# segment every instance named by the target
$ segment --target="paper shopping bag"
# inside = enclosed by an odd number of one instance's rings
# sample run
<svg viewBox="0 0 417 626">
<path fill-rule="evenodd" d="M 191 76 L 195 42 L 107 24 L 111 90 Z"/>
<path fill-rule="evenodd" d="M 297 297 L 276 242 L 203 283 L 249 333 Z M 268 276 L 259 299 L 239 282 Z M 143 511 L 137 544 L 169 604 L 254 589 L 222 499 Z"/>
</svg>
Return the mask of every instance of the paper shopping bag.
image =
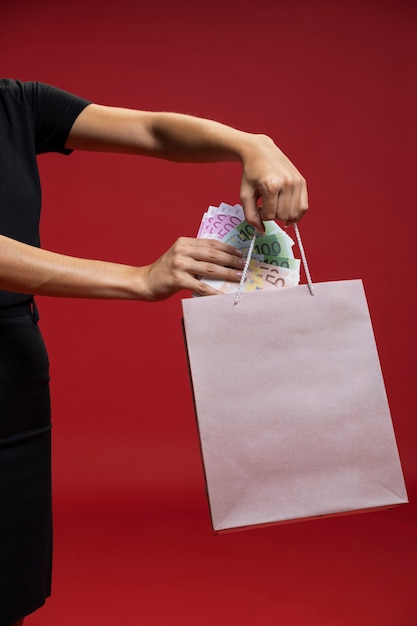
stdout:
<svg viewBox="0 0 417 626">
<path fill-rule="evenodd" d="M 363 285 L 359 279 L 315 284 L 313 297 L 305 285 L 274 290 L 243 293 L 235 307 L 233 294 L 182 300 L 184 327 L 213 529 L 218 532 L 259 525 L 387 507 L 407 502 L 407 495 Z"/>
</svg>

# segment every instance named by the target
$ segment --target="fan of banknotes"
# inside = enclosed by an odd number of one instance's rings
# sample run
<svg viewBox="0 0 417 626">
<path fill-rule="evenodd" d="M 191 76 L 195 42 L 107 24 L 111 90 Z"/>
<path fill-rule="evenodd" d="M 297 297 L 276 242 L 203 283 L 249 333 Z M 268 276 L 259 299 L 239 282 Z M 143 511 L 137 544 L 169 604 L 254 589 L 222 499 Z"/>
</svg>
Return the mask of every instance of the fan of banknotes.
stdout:
<svg viewBox="0 0 417 626">
<path fill-rule="evenodd" d="M 300 278 L 300 260 L 295 258 L 292 249 L 294 242 L 288 234 L 273 221 L 269 221 L 265 223 L 265 234 L 256 236 L 243 291 L 252 291 L 266 289 L 271 289 L 298 285 Z M 237 204 L 233 206 L 222 202 L 219 206 L 210 206 L 204 214 L 198 231 L 197 238 L 215 239 L 232 245 L 241 250 L 242 254 L 246 259 L 254 232 L 254 227 L 246 222 L 242 206 Z M 220 280 L 208 279 L 202 276 L 201 280 L 211 286 L 225 293 L 237 292 L 239 284 Z"/>
</svg>

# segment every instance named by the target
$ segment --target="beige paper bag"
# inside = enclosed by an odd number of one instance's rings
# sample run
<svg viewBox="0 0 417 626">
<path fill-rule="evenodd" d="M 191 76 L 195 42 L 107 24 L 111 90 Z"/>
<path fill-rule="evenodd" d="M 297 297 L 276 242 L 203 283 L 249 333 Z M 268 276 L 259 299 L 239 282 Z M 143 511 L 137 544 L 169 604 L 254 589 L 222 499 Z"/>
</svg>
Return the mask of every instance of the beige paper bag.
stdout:
<svg viewBox="0 0 417 626">
<path fill-rule="evenodd" d="M 235 294 L 182 300 L 184 327 L 213 528 L 218 532 L 246 527 L 386 507 L 408 502 L 389 409 L 362 281 L 349 280 L 314 284 L 314 297 L 305 285 L 274 290 L 243 293 L 237 305 L 233 305 Z"/>
</svg>

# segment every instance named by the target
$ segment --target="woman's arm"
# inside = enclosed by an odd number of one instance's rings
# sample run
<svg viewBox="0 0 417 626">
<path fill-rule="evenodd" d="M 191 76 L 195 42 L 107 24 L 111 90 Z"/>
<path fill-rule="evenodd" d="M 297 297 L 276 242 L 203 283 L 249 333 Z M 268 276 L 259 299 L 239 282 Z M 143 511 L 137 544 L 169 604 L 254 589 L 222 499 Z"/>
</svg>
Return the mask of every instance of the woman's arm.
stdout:
<svg viewBox="0 0 417 626">
<path fill-rule="evenodd" d="M 173 161 L 200 162 L 240 161 L 242 165 L 242 177 L 240 195 L 247 220 L 263 233 L 262 220 L 279 219 L 289 224 L 300 220 L 309 207 L 306 182 L 298 170 L 268 136 L 247 133 L 213 121 L 175 113 L 155 113 L 91 104 L 83 110 L 75 122 L 68 137 L 65 147 L 85 150 L 119 152 L 157 157 Z M 262 212 L 256 205 L 261 198 Z"/>
<path fill-rule="evenodd" d="M 243 263 L 240 253 L 233 247 L 214 240 L 179 238 L 170 249 L 151 265 L 138 267 L 102 261 L 72 257 L 36 248 L 0 235 L 0 289 L 38 295 L 90 298 L 115 299 L 129 299 L 149 301 L 156 301 L 165 299 L 182 289 L 189 289 L 201 295 L 213 295 L 219 292 L 195 278 L 196 274 L 236 282 L 240 280 Z"/>
<path fill-rule="evenodd" d="M 119 152 L 158 157 L 175 161 L 194 162 L 241 161 L 242 167 L 241 198 L 248 221 L 263 232 L 262 219 L 280 219 L 289 223 L 299 221 L 307 209 L 307 192 L 305 180 L 294 166 L 267 136 L 243 132 L 213 121 L 172 113 L 152 113 L 90 104 L 77 118 L 68 136 L 66 147 L 86 150 Z M 211 295 L 219 292 L 194 278 L 198 275 L 230 281 L 239 281 L 243 264 L 240 253 L 234 248 L 220 242 L 211 240 L 181 238 L 153 264 L 142 267 L 72 257 L 36 248 L 0 235 L 0 289 L 31 294 L 91 298 L 134 299 L 152 301 L 164 299 L 182 289 L 189 289 L 201 295 Z M 257 205 L 258 199 L 262 200 L 262 212 Z"/>
</svg>

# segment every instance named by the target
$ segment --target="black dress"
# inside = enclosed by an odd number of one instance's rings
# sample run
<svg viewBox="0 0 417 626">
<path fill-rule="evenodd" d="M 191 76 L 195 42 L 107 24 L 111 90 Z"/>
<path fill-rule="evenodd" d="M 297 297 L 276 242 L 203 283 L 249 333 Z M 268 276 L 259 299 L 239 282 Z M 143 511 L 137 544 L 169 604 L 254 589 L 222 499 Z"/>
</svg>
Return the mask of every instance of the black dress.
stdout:
<svg viewBox="0 0 417 626">
<path fill-rule="evenodd" d="M 30 295 L 0 291 L 0 626 L 8 626 L 41 606 L 50 592 L 52 551 L 50 421 L 48 357 L 37 324 L 38 318 L 35 304 Z M 0 234 L 7 236 L 34 246 L 39 246 L 39 223 L 41 195 L 36 155 L 45 152 L 70 153 L 63 148 L 69 132 L 76 118 L 88 102 L 61 90 L 35 82 L 25 83 L 8 79 L 0 80 Z"/>
</svg>

